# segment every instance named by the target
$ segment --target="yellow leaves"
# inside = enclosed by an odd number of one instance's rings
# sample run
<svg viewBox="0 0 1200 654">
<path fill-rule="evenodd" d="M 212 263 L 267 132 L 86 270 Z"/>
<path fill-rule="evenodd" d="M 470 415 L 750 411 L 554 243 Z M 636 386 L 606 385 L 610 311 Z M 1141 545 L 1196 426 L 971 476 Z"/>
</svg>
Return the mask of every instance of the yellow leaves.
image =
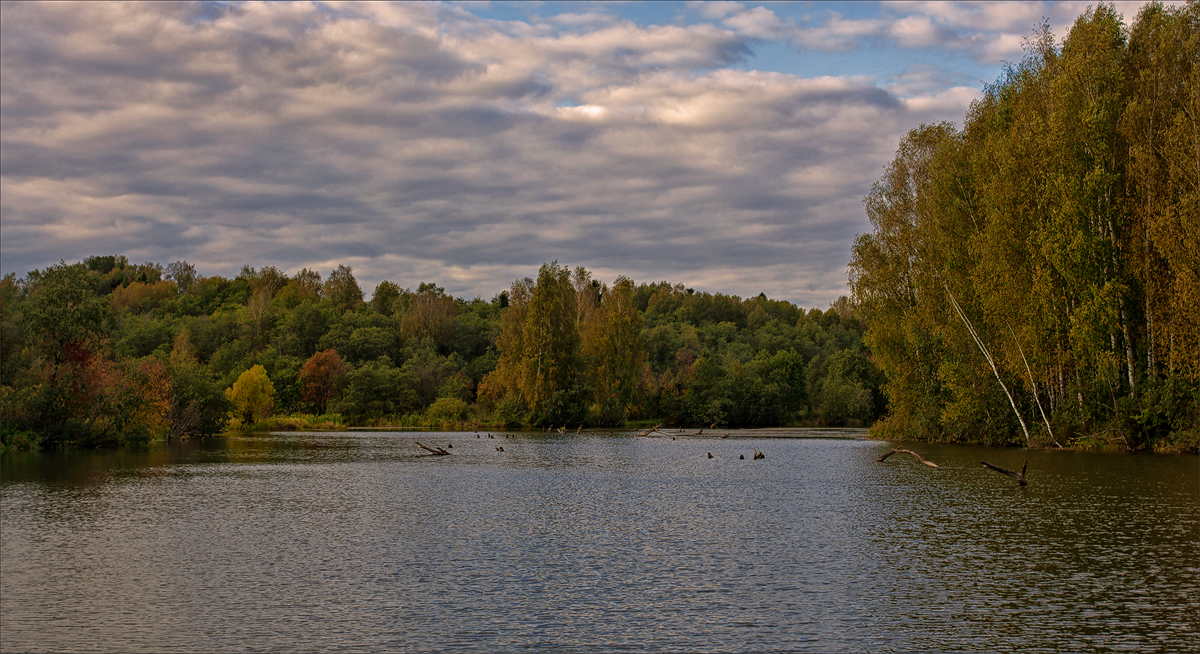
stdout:
<svg viewBox="0 0 1200 654">
<path fill-rule="evenodd" d="M 257 364 L 248 370 L 242 373 L 234 384 L 225 391 L 225 395 L 230 401 L 233 406 L 233 416 L 241 421 L 245 425 L 253 424 L 257 420 L 268 416 L 273 408 L 274 388 L 263 366 Z"/>
<path fill-rule="evenodd" d="M 1074 26 L 1059 57 L 1047 46 L 1008 72 L 973 106 L 961 136 L 924 125 L 905 136 L 892 163 L 864 201 L 874 230 L 856 241 L 850 279 L 855 300 L 869 318 L 867 340 L 886 375 L 896 424 L 933 413 L 944 432 L 956 425 L 1005 430 L 986 416 L 1001 404 L 986 373 L 986 358 L 996 361 L 995 379 L 1013 389 L 1010 405 L 1040 403 L 1039 388 L 1053 410 L 1102 417 L 1115 395 L 1137 396 L 1140 383 L 1182 373 L 1194 379 L 1200 372 L 1200 98 L 1196 70 L 1200 3 L 1177 8 L 1148 5 L 1126 43 L 1120 19 L 1108 4 L 1086 12 Z M 942 285 L 954 286 L 962 311 L 953 313 L 940 297 Z M 993 352 L 980 358 L 955 314 L 978 330 L 979 349 Z"/>
<path fill-rule="evenodd" d="M 172 365 L 177 367 L 185 365 L 194 364 L 197 362 L 195 351 L 190 339 L 189 333 L 186 328 L 181 328 L 175 338 L 173 343 L 173 347 L 169 359 Z"/>
<path fill-rule="evenodd" d="M 147 312 L 176 295 L 176 288 L 174 283 L 167 281 L 160 281 L 153 284 L 134 282 L 125 287 L 117 287 L 112 293 L 109 299 L 110 303 L 114 309 L 127 310 L 135 314 Z"/>
<path fill-rule="evenodd" d="M 634 288 L 633 282 L 622 276 L 607 290 L 583 327 L 583 351 L 591 366 L 590 375 L 596 404 L 603 404 L 608 398 L 616 396 L 623 405 L 632 401 L 638 378 L 645 358 L 642 340 L 642 320 L 633 302 Z"/>
</svg>

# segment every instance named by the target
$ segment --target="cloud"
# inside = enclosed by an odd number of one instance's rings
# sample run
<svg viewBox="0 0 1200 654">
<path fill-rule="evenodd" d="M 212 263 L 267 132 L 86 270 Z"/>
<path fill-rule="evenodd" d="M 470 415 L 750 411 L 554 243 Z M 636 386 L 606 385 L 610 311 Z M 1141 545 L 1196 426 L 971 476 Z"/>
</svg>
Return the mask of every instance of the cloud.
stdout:
<svg viewBox="0 0 1200 654">
<path fill-rule="evenodd" d="M 207 274 L 234 274 L 244 264 L 329 270 L 341 262 L 352 266 L 366 288 L 386 278 L 407 286 L 434 280 L 455 294 L 490 296 L 549 260 L 588 267 L 607 280 L 624 273 L 640 281 L 672 280 L 715 291 L 771 295 L 819 307 L 845 292 L 845 268 L 854 234 L 868 229 L 860 202 L 905 131 L 921 121 L 960 117 L 973 97 L 969 88 L 925 88 L 902 95 L 859 78 L 812 78 L 728 68 L 749 53 L 746 39 L 776 31 L 782 23 L 770 11 L 700 7 L 724 23 L 650 26 L 589 14 L 523 22 L 484 20 L 455 7 L 404 4 L 72 5 L 5 4 L 0 43 L 3 174 L 0 195 L 4 270 L 18 272 L 92 254 L 121 252 L 136 260 L 189 260 Z M 829 26 L 831 38 L 883 29 L 846 21 Z"/>
<path fill-rule="evenodd" d="M 847 19 L 835 12 L 829 12 L 825 20 L 819 24 L 797 28 L 790 37 L 790 41 L 795 45 L 806 48 L 830 51 L 844 51 L 862 47 L 868 38 L 881 34 L 887 23 L 880 19 Z"/>
<path fill-rule="evenodd" d="M 778 38 L 786 34 L 790 26 L 765 7 L 760 6 L 748 10 L 742 11 L 725 18 L 723 24 L 741 34 L 751 38 L 768 39 Z"/>
<path fill-rule="evenodd" d="M 745 5 L 739 2 L 717 1 L 709 1 L 705 2 L 693 1 L 686 3 L 688 7 L 697 11 L 700 16 L 707 19 L 720 19 L 728 17 L 729 15 L 739 13 L 745 10 Z"/>
<path fill-rule="evenodd" d="M 900 1 L 882 3 L 879 16 L 863 19 L 848 19 L 831 9 L 817 14 L 798 25 L 791 25 L 788 34 L 789 41 L 798 47 L 828 51 L 846 51 L 869 47 L 881 38 L 900 48 L 911 49 L 928 49 L 967 53 L 978 62 L 991 64 L 1019 60 L 1023 55 L 1023 42 L 1044 19 L 1050 22 L 1057 39 L 1062 40 L 1075 20 L 1095 2 L 956 2 Z M 1124 14 L 1127 24 L 1147 2 L 1115 2 L 1118 11 Z"/>
</svg>

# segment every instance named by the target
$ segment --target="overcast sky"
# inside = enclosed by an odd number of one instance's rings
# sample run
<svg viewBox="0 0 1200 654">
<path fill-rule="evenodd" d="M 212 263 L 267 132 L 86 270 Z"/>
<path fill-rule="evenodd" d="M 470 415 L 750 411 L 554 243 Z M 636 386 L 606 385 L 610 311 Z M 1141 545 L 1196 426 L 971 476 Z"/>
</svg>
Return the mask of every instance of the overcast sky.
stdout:
<svg viewBox="0 0 1200 654">
<path fill-rule="evenodd" d="M 133 262 L 188 260 L 201 274 L 233 276 L 244 264 L 277 266 L 287 272 L 350 265 L 367 293 L 384 278 L 410 288 L 431 280 L 457 296 L 489 298 L 550 260 L 587 268 L 605 282 L 623 274 L 639 282 L 666 280 L 713 292 L 767 296 L 821 308 L 846 292 L 846 266 L 855 235 L 870 229 L 860 201 L 891 159 L 902 134 L 923 122 L 961 120 L 982 87 L 1022 57 L 1021 43 L 1045 17 L 1061 38 L 1088 3 L 741 3 L 241 4 L 3 3 L 0 10 L 0 268 L 17 274 L 94 254 L 126 254 Z M 1116 3 L 1129 24 L 1142 3 Z"/>
</svg>

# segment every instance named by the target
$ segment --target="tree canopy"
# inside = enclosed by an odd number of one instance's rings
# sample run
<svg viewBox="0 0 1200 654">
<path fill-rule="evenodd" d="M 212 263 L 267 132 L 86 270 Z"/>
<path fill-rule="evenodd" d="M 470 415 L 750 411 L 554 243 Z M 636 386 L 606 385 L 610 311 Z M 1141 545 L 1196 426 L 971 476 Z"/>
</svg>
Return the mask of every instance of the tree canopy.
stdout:
<svg viewBox="0 0 1200 654">
<path fill-rule="evenodd" d="M 1148 4 L 1127 30 L 1111 5 L 1100 4 L 1081 15 L 1059 48 L 1046 24 L 1028 42 L 1026 59 L 1010 68 L 972 107 L 961 132 L 945 122 L 911 130 L 864 205 L 875 230 L 858 238 L 851 264 L 852 297 L 868 323 L 866 342 L 885 376 L 891 412 L 878 429 L 882 435 L 1004 443 L 1117 441 L 1133 449 L 1149 447 L 1173 433 L 1196 433 L 1199 357 L 1200 247 L 1197 62 L 1200 4 L 1174 8 Z"/>
<path fill-rule="evenodd" d="M 633 420 L 682 425 L 867 424 L 884 410 L 879 374 L 862 342 L 862 322 L 846 300 L 827 310 L 804 310 L 788 302 L 701 292 L 665 282 L 639 284 L 624 276 L 606 284 L 584 269 L 550 262 L 490 300 L 454 298 L 434 283 L 420 282 L 413 291 L 393 282 L 380 283 L 368 304 L 348 267 L 338 266 L 323 283 L 321 274 L 304 268 L 289 276 L 273 266 L 245 266 L 235 278 L 207 276 L 187 262 L 133 264 L 117 254 L 5 278 L 0 286 L 0 326 L 3 330 L 3 425 L 6 441 L 102 443 L 139 442 L 151 437 L 197 437 L 219 432 L 230 424 L 249 427 L 320 418 L 334 424 L 564 426 L 619 426 Z M 141 400 L 118 407 L 121 383 Z"/>
</svg>

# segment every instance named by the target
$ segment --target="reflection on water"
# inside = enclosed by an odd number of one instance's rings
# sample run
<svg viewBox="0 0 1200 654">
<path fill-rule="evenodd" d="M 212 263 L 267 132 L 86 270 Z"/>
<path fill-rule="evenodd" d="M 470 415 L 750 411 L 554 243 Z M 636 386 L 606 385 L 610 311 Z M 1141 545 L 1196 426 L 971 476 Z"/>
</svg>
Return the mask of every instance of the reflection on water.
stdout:
<svg viewBox="0 0 1200 654">
<path fill-rule="evenodd" d="M 874 461 L 889 445 L 855 439 L 795 439 L 780 431 L 736 432 L 729 439 L 687 436 L 647 438 L 518 434 L 476 438 L 474 433 L 343 433 L 242 436 L 118 452 L 4 453 L 0 458 L 0 651 L 496 650 L 830 651 L 1194 651 L 1200 640 L 1200 475 L 1196 457 L 1142 456 L 921 445 L 911 446 L 943 467 L 931 470 L 908 457 Z M 1029 487 L 980 467 L 980 460 L 1016 469 L 1029 458 Z M 413 444 L 418 441 L 453 451 L 453 457 L 431 457 Z M 753 447 L 767 453 L 766 460 L 751 460 Z"/>
</svg>

